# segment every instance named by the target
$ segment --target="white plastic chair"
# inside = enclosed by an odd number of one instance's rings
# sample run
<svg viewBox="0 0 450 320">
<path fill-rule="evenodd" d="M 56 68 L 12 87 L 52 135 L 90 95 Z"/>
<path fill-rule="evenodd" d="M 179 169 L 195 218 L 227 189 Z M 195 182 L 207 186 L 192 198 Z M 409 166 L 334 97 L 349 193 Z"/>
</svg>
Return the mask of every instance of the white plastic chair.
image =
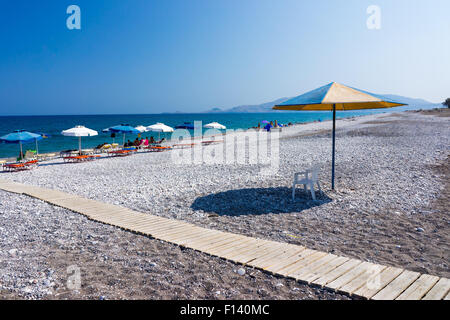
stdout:
<svg viewBox="0 0 450 320">
<path fill-rule="evenodd" d="M 320 193 L 322 193 L 319 181 L 318 180 L 318 176 L 319 168 L 315 167 L 314 167 L 302 172 L 297 173 L 294 175 L 294 179 L 292 189 L 292 198 L 294 201 L 295 197 L 295 193 L 296 185 L 302 184 L 304 188 L 306 192 L 308 187 L 309 187 L 313 200 L 317 200 L 316 199 L 314 188 L 314 184 L 317 184 Z M 303 175 L 303 177 L 299 176 Z"/>
</svg>

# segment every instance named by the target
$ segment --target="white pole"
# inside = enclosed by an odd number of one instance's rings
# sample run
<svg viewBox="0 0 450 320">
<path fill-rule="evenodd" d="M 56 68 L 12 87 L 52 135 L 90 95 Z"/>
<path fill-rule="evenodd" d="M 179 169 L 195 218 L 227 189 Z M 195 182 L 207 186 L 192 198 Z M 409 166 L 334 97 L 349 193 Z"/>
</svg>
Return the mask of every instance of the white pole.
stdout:
<svg viewBox="0 0 450 320">
<path fill-rule="evenodd" d="M 125 132 L 123 135 L 123 147 L 125 147 Z"/>
<path fill-rule="evenodd" d="M 38 149 L 38 144 L 37 139 L 35 139 L 36 143 L 36 155 L 38 155 L 39 154 Z"/>
<path fill-rule="evenodd" d="M 22 161 L 23 157 L 22 144 L 22 143 L 23 142 L 19 141 L 20 147 L 20 158 Z"/>
<path fill-rule="evenodd" d="M 81 156 L 81 135 L 79 138 L 79 153 Z"/>
</svg>

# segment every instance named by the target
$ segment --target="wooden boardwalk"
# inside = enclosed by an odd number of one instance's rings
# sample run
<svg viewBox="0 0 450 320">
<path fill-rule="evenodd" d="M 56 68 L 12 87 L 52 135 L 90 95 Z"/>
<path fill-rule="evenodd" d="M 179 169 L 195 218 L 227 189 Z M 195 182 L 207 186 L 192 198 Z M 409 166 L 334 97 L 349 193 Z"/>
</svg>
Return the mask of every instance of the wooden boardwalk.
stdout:
<svg viewBox="0 0 450 320">
<path fill-rule="evenodd" d="M 161 240 L 216 256 L 241 264 L 257 268 L 278 275 L 295 279 L 300 282 L 322 287 L 341 293 L 376 300 L 450 300 L 450 279 L 443 278 L 397 268 L 380 265 L 309 249 L 301 246 L 254 238 L 236 234 L 203 228 L 182 221 L 164 218 L 134 211 L 123 207 L 104 203 L 55 190 L 21 184 L 0 179 L 0 189 L 30 196 L 83 215 L 92 220 L 156 238 Z"/>
</svg>

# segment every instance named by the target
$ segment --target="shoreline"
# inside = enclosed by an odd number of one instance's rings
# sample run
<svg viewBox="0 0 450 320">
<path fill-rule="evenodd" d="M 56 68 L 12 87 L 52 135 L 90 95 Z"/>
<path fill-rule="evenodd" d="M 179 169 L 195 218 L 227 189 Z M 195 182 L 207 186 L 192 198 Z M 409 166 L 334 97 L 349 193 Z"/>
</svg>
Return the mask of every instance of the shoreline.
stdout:
<svg viewBox="0 0 450 320">
<path fill-rule="evenodd" d="M 328 119 L 326 120 L 318 121 L 318 120 L 303 122 L 295 122 L 290 126 L 286 126 L 282 128 L 283 136 L 285 132 L 292 131 L 292 128 L 299 128 L 300 125 L 303 128 L 307 128 L 312 131 L 312 133 L 316 130 L 321 130 L 318 128 L 314 128 L 316 123 L 320 127 L 320 124 L 326 124 L 333 121 Z M 202 140 L 205 138 L 210 138 L 228 136 L 232 135 L 237 130 L 250 130 L 255 128 L 238 128 L 236 129 L 228 129 L 224 131 L 220 134 L 216 134 L 197 136 L 191 135 L 191 140 L 194 141 Z M 372 117 L 378 117 L 382 115 L 391 114 L 395 112 L 387 112 L 385 113 L 381 113 L 365 115 L 355 115 L 347 117 L 337 118 L 336 123 L 338 129 L 340 124 L 345 123 L 345 121 L 355 121 L 352 119 L 358 119 Z M 64 150 L 56 150 L 40 153 L 38 154 L 42 155 L 50 155 L 57 154 L 53 157 L 59 157 L 59 153 Z M 16 157 L 0 157 L 0 161 L 15 162 Z M 166 140 L 163 144 L 165 145 L 175 143 L 170 140 Z M 402 112 L 411 112 L 410 111 L 399 111 Z M 261 128 L 260 131 L 266 131 Z M 145 136 L 145 132 L 141 134 Z M 311 125 L 313 128 L 309 129 Z"/>
<path fill-rule="evenodd" d="M 348 119 L 365 117 L 378 115 L 383 114 L 389 114 L 399 112 L 408 112 L 423 109 L 418 109 L 402 111 L 393 110 L 386 109 L 386 111 L 381 112 L 377 113 L 358 115 L 351 115 L 336 119 L 337 123 L 343 120 Z M 301 122 L 290 121 L 286 121 L 286 123 L 291 122 L 293 123 L 293 126 L 309 124 L 314 123 L 327 123 L 332 120 L 330 119 L 320 121 L 316 120 Z M 13 162 L 13 159 L 16 159 L 18 153 L 10 156 L 1 156 L 0 161 L 4 161 Z M 44 150 L 46 151 L 39 154 L 59 154 L 63 149 L 56 148 L 49 150 Z M 239 128 L 229 129 L 231 130 L 247 130 L 252 128 L 241 127 Z M 71 143 L 66 146 L 69 146 L 64 150 L 72 149 L 76 145 Z M 102 143 L 108 142 L 110 138 L 105 136 Z M 92 144 L 88 144 L 88 146 L 84 149 L 92 149 Z M 15 145 L 9 145 L 8 144 L 9 148 L 17 149 Z M 290 112 L 277 112 L 277 114 L 285 114 Z M 30 145 L 30 149 L 34 151 L 35 147 Z M 265 113 L 255 113 L 255 115 L 260 115 Z M 121 137 L 116 138 L 120 143 Z M 300 112 L 292 112 L 298 115 Z M 430 105 L 429 107 L 435 107 L 435 105 Z M 323 114 L 330 114 L 324 111 Z M 145 132 L 141 134 L 145 136 Z M 59 131 L 57 134 L 59 138 Z M 151 135 L 153 133 L 147 132 Z M 94 116 L 100 116 L 98 115 L 91 115 Z M 416 108 L 422 108 L 421 106 Z M 422 110 L 428 110 L 427 108 Z M 243 113 L 247 115 L 249 113 Z M 108 114 L 104 116 L 109 116 Z M 97 145 L 101 143 L 95 144 Z"/>
</svg>

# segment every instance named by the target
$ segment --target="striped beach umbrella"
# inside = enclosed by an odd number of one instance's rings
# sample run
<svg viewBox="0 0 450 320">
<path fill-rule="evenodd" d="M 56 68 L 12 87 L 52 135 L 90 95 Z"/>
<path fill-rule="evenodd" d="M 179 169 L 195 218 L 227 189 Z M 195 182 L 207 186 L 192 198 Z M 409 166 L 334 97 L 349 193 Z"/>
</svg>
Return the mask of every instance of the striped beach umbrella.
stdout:
<svg viewBox="0 0 450 320">
<path fill-rule="evenodd" d="M 318 111 L 333 111 L 332 146 L 332 176 L 331 181 L 333 191 L 335 188 L 335 133 L 336 110 L 344 111 L 349 110 L 388 108 L 406 105 L 382 96 L 347 86 L 334 82 L 306 93 L 283 102 L 273 107 L 274 110 Z"/>
</svg>

